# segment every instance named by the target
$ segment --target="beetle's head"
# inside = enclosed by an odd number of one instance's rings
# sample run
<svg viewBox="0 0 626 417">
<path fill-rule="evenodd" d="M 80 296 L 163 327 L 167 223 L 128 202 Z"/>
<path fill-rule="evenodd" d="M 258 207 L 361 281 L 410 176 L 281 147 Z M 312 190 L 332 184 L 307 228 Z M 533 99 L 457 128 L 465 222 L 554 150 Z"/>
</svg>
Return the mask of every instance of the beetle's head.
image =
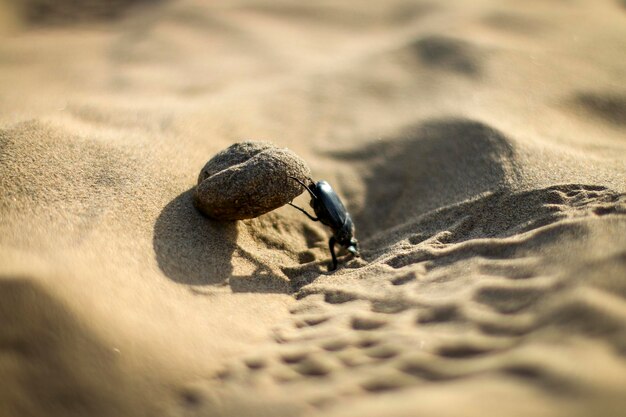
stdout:
<svg viewBox="0 0 626 417">
<path fill-rule="evenodd" d="M 358 242 L 354 237 L 352 238 L 351 238 L 348 246 L 346 246 L 346 249 L 355 256 L 358 257 L 360 257 L 360 255 L 358 247 Z"/>
</svg>

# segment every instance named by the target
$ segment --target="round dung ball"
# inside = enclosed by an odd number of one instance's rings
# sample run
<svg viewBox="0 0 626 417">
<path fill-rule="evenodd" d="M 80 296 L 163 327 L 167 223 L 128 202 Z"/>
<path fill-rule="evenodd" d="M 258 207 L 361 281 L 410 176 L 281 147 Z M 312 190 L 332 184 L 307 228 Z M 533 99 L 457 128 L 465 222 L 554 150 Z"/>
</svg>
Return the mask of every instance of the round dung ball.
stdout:
<svg viewBox="0 0 626 417">
<path fill-rule="evenodd" d="M 309 182 L 310 171 L 305 162 L 293 152 L 266 142 L 242 142 L 234 144 L 217 154 L 207 162 L 199 174 L 197 186 L 194 193 L 194 204 L 197 209 L 212 219 L 223 221 L 241 220 L 257 217 L 290 202 L 304 191 L 303 187 L 290 176 L 297 178 L 305 183 Z"/>
</svg>

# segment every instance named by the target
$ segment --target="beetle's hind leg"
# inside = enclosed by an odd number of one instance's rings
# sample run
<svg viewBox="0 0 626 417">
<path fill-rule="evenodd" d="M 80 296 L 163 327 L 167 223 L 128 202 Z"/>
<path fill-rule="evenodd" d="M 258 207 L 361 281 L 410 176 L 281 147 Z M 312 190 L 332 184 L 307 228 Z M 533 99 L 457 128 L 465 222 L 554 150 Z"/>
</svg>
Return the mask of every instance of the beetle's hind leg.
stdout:
<svg viewBox="0 0 626 417">
<path fill-rule="evenodd" d="M 328 270 L 332 271 L 336 270 L 337 266 L 337 258 L 335 252 L 335 245 L 336 241 L 334 236 L 329 239 L 329 248 L 331 253 L 333 265 L 331 266 L 333 267 Z"/>
</svg>

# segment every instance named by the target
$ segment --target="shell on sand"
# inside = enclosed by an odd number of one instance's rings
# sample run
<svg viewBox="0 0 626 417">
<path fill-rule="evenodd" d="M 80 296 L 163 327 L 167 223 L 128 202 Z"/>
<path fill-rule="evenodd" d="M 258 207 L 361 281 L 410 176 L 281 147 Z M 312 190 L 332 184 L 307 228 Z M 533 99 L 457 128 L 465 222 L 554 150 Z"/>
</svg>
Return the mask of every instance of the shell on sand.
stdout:
<svg viewBox="0 0 626 417">
<path fill-rule="evenodd" d="M 289 176 L 304 180 L 310 176 L 310 171 L 305 162 L 292 151 L 264 142 L 242 142 L 234 144 L 220 152 L 207 162 L 199 174 L 197 186 L 194 193 L 194 205 L 207 216 L 216 220 L 229 221 L 254 218 L 287 204 L 304 191 L 301 185 Z"/>
</svg>

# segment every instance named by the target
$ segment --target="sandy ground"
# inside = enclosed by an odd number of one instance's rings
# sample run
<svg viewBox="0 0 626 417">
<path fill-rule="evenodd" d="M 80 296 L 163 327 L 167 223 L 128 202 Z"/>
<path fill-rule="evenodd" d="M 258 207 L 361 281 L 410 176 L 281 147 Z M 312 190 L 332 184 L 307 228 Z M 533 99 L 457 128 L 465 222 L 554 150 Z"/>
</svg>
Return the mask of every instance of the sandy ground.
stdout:
<svg viewBox="0 0 626 417">
<path fill-rule="evenodd" d="M 0 14 L 0 366 L 0 416 L 486 416 L 621 416 L 626 408 L 626 6 L 623 1 L 489 1 L 273 2 L 237 1 L 212 5 L 204 1 L 6 1 Z M 217 151 L 244 139 L 268 140 L 295 151 L 309 163 L 315 179 L 326 179 L 335 187 L 354 217 L 363 258 L 341 257 L 340 269 L 329 274 L 328 231 L 288 206 L 247 222 L 217 223 L 202 217 L 190 203 L 199 169 Z M 307 207 L 304 194 L 295 201 Z"/>
</svg>

